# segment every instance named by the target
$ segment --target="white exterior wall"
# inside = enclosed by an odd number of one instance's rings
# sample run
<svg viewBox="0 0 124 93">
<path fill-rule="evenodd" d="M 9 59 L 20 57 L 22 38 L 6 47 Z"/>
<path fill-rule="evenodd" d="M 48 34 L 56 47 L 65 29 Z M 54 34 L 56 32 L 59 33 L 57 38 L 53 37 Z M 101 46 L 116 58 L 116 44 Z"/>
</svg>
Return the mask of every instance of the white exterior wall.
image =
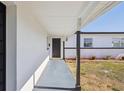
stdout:
<svg viewBox="0 0 124 93">
<path fill-rule="evenodd" d="M 73 35 L 69 37 L 68 38 L 66 42 L 65 40 L 65 47 L 76 47 L 76 35 L 75 34 Z"/>
<path fill-rule="evenodd" d="M 14 5 L 9 5 L 5 3 L 6 7 L 6 90 L 9 91 L 16 90 L 16 6 Z"/>
<path fill-rule="evenodd" d="M 87 58 L 88 58 L 92 56 L 96 56 L 98 58 L 102 58 L 107 56 L 111 56 L 114 57 L 118 56 L 118 55 L 123 53 L 124 55 L 124 49 L 81 49 L 81 57 L 84 58 L 82 57 Z"/>
<path fill-rule="evenodd" d="M 33 14 L 30 11 L 30 14 L 28 8 L 22 7 L 23 6 L 18 6 L 17 9 L 17 68 L 16 72 L 17 76 L 17 90 L 20 90 L 26 83 L 30 78 L 30 82 L 28 83 L 30 87 L 33 87 L 33 79 L 32 77 L 34 73 L 36 70 L 46 58 L 48 56 L 47 45 L 47 33 L 41 27 L 34 18 Z"/>
<path fill-rule="evenodd" d="M 81 47 L 84 47 L 84 38 L 93 38 L 93 47 L 112 47 L 112 38 L 124 38 L 124 34 L 81 34 Z M 124 49 L 81 49 L 81 57 L 83 57 L 88 58 L 92 56 L 97 56 L 95 57 L 99 58 L 107 56 L 111 56 L 115 57 L 120 54 L 124 53 Z M 65 47 L 74 47 L 75 49 L 76 45 L 76 35 L 71 36 L 73 37 L 68 38 L 68 40 L 65 44 Z M 68 58 L 75 58 L 76 56 L 76 50 L 74 49 L 66 49 L 65 52 L 65 57 Z"/>
</svg>

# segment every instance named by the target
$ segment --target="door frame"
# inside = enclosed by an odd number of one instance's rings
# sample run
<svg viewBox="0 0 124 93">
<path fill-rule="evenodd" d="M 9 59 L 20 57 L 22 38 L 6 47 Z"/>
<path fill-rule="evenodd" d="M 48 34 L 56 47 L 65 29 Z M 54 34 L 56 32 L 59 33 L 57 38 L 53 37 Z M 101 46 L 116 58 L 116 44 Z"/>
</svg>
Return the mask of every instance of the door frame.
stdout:
<svg viewBox="0 0 124 93">
<path fill-rule="evenodd" d="M 50 45 L 49 49 L 50 47 L 49 52 L 50 59 L 63 59 L 63 39 L 64 41 L 63 37 L 59 36 L 49 36 L 49 40 L 48 41 L 50 42 L 48 42 Z M 55 38 L 60 38 L 61 42 L 60 41 L 61 45 L 60 48 L 61 46 L 60 54 L 60 58 L 56 58 L 52 57 L 52 39 Z"/>
</svg>

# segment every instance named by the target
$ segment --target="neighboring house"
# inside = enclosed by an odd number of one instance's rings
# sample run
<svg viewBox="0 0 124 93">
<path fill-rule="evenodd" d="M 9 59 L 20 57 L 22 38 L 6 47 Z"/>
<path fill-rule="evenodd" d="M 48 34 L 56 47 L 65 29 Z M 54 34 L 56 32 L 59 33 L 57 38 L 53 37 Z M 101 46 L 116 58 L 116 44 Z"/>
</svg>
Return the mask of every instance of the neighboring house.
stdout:
<svg viewBox="0 0 124 93">
<path fill-rule="evenodd" d="M 80 44 L 81 50 L 81 58 L 89 58 L 93 56 L 95 56 L 97 58 L 103 58 L 109 56 L 113 57 L 117 57 L 120 54 L 124 54 L 124 32 L 81 32 L 80 37 L 81 35 L 81 40 Z M 76 56 L 76 35 L 72 35 L 74 36 L 69 37 L 65 44 L 65 57 L 68 58 L 75 58 Z"/>
</svg>

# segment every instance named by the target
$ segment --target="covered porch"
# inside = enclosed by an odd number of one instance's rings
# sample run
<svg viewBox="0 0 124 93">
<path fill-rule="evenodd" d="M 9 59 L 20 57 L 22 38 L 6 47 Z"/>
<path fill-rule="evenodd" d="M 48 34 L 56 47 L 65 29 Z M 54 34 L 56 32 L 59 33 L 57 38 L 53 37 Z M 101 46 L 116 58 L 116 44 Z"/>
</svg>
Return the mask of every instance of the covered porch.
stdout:
<svg viewBox="0 0 124 93">
<path fill-rule="evenodd" d="M 6 20 L 6 24 L 2 26 L 6 29 L 6 37 L 7 35 L 6 41 L 4 41 L 6 48 L 7 52 L 5 51 L 7 55 L 7 59 L 5 56 L 5 63 L 6 67 L 4 71 L 3 75 L 6 79 L 6 82 L 4 82 L 4 86 L 3 90 L 79 90 L 81 89 L 80 84 L 80 29 L 81 29 L 88 24 L 114 7 L 121 2 L 109 1 L 104 1 L 100 2 L 94 1 L 84 1 L 86 2 L 81 1 L 69 2 L 70 1 L 64 2 L 56 2 L 58 1 L 52 2 L 34 2 L 30 1 L 30 2 L 26 1 L 26 2 L 21 1 L 21 2 L 14 1 L 8 2 L 10 1 L 3 1 L 2 3 L 5 5 L 6 9 Z M 76 33 L 77 34 L 75 40 L 76 38 L 76 66 L 77 64 L 76 73 L 76 79 L 75 81 L 73 77 L 67 66 L 64 61 L 65 56 L 64 53 L 64 44 L 67 39 L 72 35 Z"/>
</svg>

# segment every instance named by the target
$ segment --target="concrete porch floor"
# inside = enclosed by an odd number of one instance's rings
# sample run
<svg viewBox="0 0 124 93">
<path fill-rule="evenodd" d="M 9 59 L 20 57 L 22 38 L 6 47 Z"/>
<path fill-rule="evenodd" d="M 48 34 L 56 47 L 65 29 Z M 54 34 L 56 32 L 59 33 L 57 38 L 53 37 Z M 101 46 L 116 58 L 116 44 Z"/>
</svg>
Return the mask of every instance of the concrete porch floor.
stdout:
<svg viewBox="0 0 124 93">
<path fill-rule="evenodd" d="M 65 63 L 64 60 L 50 60 L 47 65 L 47 66 L 44 71 L 39 80 L 38 79 L 38 83 L 36 84 L 34 89 L 32 90 L 37 91 L 63 91 L 63 90 L 65 91 L 70 90 L 74 90 L 75 86 L 75 82 L 74 77 L 73 77 L 71 72 L 70 71 L 68 67 Z"/>
</svg>

